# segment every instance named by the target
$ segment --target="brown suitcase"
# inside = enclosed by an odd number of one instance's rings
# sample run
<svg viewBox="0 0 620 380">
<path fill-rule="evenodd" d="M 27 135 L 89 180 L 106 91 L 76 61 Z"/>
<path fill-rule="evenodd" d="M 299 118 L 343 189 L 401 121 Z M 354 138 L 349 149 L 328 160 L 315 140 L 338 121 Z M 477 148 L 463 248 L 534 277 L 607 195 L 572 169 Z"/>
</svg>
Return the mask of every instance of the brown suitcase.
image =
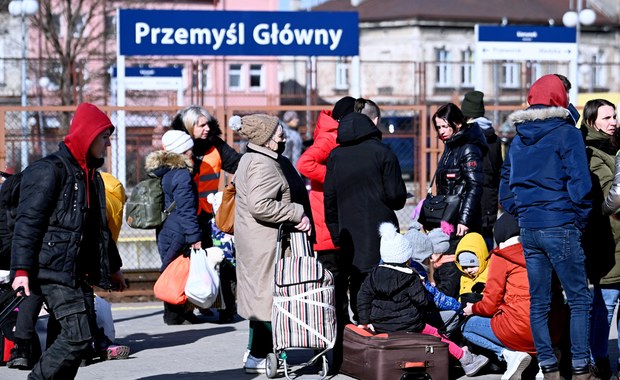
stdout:
<svg viewBox="0 0 620 380">
<path fill-rule="evenodd" d="M 340 372 L 361 380 L 448 380 L 449 362 L 448 344 L 441 341 L 439 337 L 409 332 L 397 332 L 386 334 L 375 334 L 351 324 L 345 327 L 343 353 L 343 362 Z"/>
</svg>

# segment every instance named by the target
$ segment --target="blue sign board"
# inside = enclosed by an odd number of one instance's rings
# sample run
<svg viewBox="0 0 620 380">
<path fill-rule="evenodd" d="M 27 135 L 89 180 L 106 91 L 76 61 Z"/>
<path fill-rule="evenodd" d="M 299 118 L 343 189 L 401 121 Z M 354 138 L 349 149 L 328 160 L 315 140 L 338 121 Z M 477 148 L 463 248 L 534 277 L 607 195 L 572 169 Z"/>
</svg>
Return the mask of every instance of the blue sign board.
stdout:
<svg viewBox="0 0 620 380">
<path fill-rule="evenodd" d="M 562 43 L 576 43 L 576 28 L 558 27 L 528 26 L 498 26 L 478 25 L 478 42 L 517 42 Z"/>
<path fill-rule="evenodd" d="M 183 69 L 175 67 L 125 67 L 125 76 L 128 77 L 183 77 Z M 112 67 L 112 76 L 115 77 L 117 76 L 117 71 L 116 67 Z"/>
<path fill-rule="evenodd" d="M 118 16 L 119 54 L 129 56 L 160 55 L 258 55 L 353 56 L 358 55 L 359 45 L 358 16 L 357 12 L 272 12 L 228 11 L 165 10 L 120 9 Z"/>
</svg>

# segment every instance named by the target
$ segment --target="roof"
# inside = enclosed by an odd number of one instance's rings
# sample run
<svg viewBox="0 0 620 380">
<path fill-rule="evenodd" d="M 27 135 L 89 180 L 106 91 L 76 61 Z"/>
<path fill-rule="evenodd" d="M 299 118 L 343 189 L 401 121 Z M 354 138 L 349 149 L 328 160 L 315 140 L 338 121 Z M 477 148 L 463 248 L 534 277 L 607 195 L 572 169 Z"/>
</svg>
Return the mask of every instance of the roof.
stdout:
<svg viewBox="0 0 620 380">
<path fill-rule="evenodd" d="M 372 22 L 402 20 L 441 21 L 485 23 L 500 23 L 505 16 L 510 24 L 540 24 L 549 25 L 549 19 L 553 19 L 555 24 L 561 26 L 563 14 L 568 10 L 569 2 L 565 0 L 438 0 L 431 1 L 425 0 L 364 0 L 357 7 L 351 6 L 351 0 L 330 0 L 311 9 L 318 11 L 358 11 L 360 22 Z M 617 26 L 618 24 L 602 13 L 597 11 L 596 25 L 612 25 Z"/>
</svg>

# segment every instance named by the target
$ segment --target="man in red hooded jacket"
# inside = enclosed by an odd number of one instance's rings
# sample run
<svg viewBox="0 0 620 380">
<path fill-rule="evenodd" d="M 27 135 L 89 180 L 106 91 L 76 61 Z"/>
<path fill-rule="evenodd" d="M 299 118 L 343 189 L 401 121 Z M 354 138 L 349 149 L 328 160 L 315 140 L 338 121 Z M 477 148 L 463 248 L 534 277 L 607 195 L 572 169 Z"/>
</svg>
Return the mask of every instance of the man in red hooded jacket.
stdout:
<svg viewBox="0 0 620 380">
<path fill-rule="evenodd" d="M 58 151 L 30 165 L 23 173 L 12 246 L 11 269 L 14 274 L 13 289 L 23 286 L 25 295 L 35 294 L 43 297 L 50 313 L 57 319 L 61 330 L 56 340 L 44 353 L 29 375 L 29 379 L 72 379 L 76 376 L 82 357 L 90 346 L 92 338 L 90 323 L 94 314 L 93 284 L 106 289 L 124 289 L 125 283 L 120 267 L 122 263 L 106 222 L 104 183 L 96 169 L 102 166 L 114 127 L 108 117 L 93 104 L 83 103 L 78 106 L 70 126 L 69 133 L 60 144 Z"/>
</svg>

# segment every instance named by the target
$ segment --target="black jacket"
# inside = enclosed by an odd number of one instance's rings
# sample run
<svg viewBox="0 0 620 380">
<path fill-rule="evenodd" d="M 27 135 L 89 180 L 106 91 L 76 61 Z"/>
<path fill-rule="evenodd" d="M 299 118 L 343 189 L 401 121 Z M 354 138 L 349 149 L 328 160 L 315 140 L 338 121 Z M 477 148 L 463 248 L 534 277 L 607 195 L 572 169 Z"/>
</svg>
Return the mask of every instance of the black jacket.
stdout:
<svg viewBox="0 0 620 380">
<path fill-rule="evenodd" d="M 399 265 L 382 264 L 374 269 L 372 273 L 366 278 L 360 289 L 357 297 L 358 303 L 359 324 L 367 324 L 372 323 L 377 332 L 409 331 L 418 332 L 424 329 L 425 323 L 424 316 L 426 311 L 430 306 L 426 291 L 417 272 L 410 268 Z"/>
<path fill-rule="evenodd" d="M 335 245 L 353 253 L 353 265 L 362 272 L 368 273 L 380 262 L 379 245 L 380 247 L 379 225 L 383 222 L 390 222 L 398 227 L 398 219 L 394 211 L 404 207 L 406 200 L 406 188 L 402 178 L 399 162 L 394 153 L 385 145 L 381 143 L 381 133 L 367 116 L 359 113 L 351 113 L 343 118 L 339 123 L 337 142 L 341 145 L 332 150 L 328 158 L 324 189 L 325 221 Z"/>
<path fill-rule="evenodd" d="M 72 155 L 64 143 L 60 143 L 59 151 L 53 154 L 60 158 L 60 161 L 49 156 L 36 161 L 25 169 L 20 186 L 20 199 L 12 244 L 11 271 L 26 270 L 31 280 L 36 279 L 40 281 L 58 283 L 74 287 L 78 285 L 75 280 L 82 279 L 106 289 L 111 289 L 110 274 L 119 270 L 122 264 L 116 245 L 112 239 L 107 223 L 105 209 L 106 205 L 104 183 L 99 173 L 95 171 L 91 185 L 91 209 L 87 208 L 84 172 Z M 54 165 L 62 165 L 65 170 L 55 170 Z"/>
<path fill-rule="evenodd" d="M 486 140 L 488 148 L 488 152 L 483 159 L 483 171 L 484 175 L 483 190 L 481 201 L 482 209 L 482 227 L 483 231 L 491 232 L 497 219 L 498 207 L 498 197 L 499 185 L 501 177 L 501 168 L 503 163 L 501 141 L 496 134 L 494 129 L 491 127 L 482 130 Z"/>
<path fill-rule="evenodd" d="M 440 159 L 436 173 L 437 193 L 451 195 L 461 194 L 462 198 L 459 217 L 456 223 L 466 225 L 472 231 L 480 231 L 482 223 L 481 201 L 483 189 L 484 176 L 483 171 L 483 158 L 488 149 L 485 138 L 478 124 L 467 124 L 445 142 L 445 149 Z"/>
</svg>

